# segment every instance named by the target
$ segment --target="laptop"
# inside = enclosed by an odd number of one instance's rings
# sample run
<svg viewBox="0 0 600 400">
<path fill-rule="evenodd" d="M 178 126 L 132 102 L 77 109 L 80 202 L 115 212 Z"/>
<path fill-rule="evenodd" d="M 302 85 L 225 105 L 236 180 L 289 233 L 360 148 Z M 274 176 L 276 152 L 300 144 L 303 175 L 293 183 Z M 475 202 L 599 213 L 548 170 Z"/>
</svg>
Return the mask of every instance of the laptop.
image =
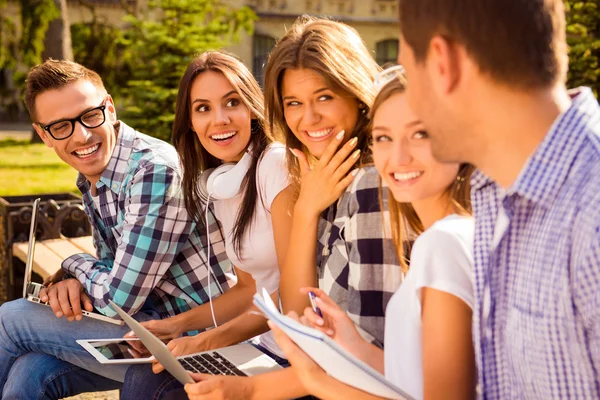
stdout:
<svg viewBox="0 0 600 400">
<path fill-rule="evenodd" d="M 118 306 L 109 300 L 112 307 L 133 331 L 149 351 L 173 377 L 183 384 L 195 383 L 187 371 L 216 375 L 252 376 L 283 368 L 271 357 L 252 345 L 247 343 L 235 345 L 215 350 L 201 352 L 176 358 L 162 341 L 151 333 L 138 322 L 126 313 Z"/>
<path fill-rule="evenodd" d="M 23 293 L 23 297 L 28 301 L 50 307 L 49 302 L 42 302 L 38 295 L 43 286 L 38 283 L 32 282 L 33 263 L 34 257 L 37 225 L 40 202 L 40 198 L 37 198 L 33 203 L 28 247 L 27 258 L 24 275 Z M 85 317 L 89 317 L 113 324 L 124 326 L 123 321 L 113 319 L 96 312 L 89 312 L 83 309 L 81 314 Z"/>
</svg>

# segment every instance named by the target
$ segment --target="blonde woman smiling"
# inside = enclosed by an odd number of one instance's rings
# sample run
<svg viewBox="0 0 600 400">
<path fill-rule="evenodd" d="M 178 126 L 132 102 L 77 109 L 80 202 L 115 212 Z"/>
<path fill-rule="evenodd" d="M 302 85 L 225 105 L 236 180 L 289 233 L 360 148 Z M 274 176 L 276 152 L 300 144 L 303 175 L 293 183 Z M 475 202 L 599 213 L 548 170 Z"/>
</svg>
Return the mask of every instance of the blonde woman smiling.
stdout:
<svg viewBox="0 0 600 400">
<path fill-rule="evenodd" d="M 373 158 L 378 171 L 391 193 L 389 204 L 395 243 L 403 261 L 406 278 L 387 306 L 385 328 L 385 352 L 363 340 L 344 311 L 322 289 L 304 288 L 302 292 L 314 291 L 317 295 L 317 304 L 323 314 L 323 319 L 307 307 L 304 321 L 326 333 L 355 355 L 385 374 L 387 378 L 416 399 L 466 399 L 474 397 L 475 363 L 471 337 L 471 322 L 473 301 L 472 274 L 472 249 L 474 222 L 470 213 L 469 178 L 474 168 L 467 164 L 440 163 L 433 158 L 426 129 L 407 106 L 404 79 L 399 66 L 384 72 L 383 81 L 391 79 L 378 94 L 372 109 Z M 323 399 L 368 399 L 372 396 L 339 382 L 327 375 L 280 330 L 274 329 L 279 343 L 308 392 Z M 410 230 L 419 235 L 412 247 L 409 270 L 403 253 L 404 233 Z"/>
</svg>

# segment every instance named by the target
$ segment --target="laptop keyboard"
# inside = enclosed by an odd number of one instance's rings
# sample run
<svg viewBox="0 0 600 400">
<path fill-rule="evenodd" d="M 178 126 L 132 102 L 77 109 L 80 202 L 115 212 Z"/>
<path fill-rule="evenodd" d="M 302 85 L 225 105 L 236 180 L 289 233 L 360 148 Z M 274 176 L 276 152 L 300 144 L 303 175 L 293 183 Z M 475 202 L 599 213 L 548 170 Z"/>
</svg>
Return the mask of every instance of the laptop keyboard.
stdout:
<svg viewBox="0 0 600 400">
<path fill-rule="evenodd" d="M 179 359 L 180 363 L 184 366 L 185 369 L 194 372 L 216 375 L 227 375 L 246 376 L 246 374 L 241 371 L 233 364 L 216 352 L 207 353 L 184 357 Z"/>
</svg>

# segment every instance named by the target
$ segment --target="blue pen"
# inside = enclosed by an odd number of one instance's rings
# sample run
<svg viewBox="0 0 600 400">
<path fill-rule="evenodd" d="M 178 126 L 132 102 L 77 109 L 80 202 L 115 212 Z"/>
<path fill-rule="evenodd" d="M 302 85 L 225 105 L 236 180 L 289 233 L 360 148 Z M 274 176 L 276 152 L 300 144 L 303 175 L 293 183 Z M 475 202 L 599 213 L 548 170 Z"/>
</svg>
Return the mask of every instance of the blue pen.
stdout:
<svg viewBox="0 0 600 400">
<path fill-rule="evenodd" d="M 316 302 L 316 295 L 311 291 L 309 291 L 308 294 L 311 305 L 313 310 L 319 317 L 323 318 L 323 316 L 321 310 L 317 307 Z"/>
</svg>

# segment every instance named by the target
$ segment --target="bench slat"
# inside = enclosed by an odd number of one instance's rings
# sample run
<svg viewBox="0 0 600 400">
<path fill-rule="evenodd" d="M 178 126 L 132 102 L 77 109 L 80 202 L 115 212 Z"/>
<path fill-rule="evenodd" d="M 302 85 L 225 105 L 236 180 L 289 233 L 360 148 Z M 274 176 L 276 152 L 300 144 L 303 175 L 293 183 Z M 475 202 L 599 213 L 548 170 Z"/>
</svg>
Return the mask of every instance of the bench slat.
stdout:
<svg viewBox="0 0 600 400">
<path fill-rule="evenodd" d="M 44 279 L 53 274 L 61 268 L 62 261 L 73 254 L 86 253 L 95 254 L 95 250 L 93 246 L 93 240 L 92 236 L 66 239 L 54 239 L 36 242 L 33 267 L 33 271 L 39 274 Z M 27 260 L 28 242 L 14 243 L 12 247 L 13 255 L 24 262 Z"/>
<path fill-rule="evenodd" d="M 63 259 L 60 257 L 42 242 L 37 242 L 35 248 L 34 262 L 33 269 L 37 273 L 44 279 L 45 279 L 60 269 Z M 13 255 L 25 262 L 26 262 L 27 258 L 28 242 L 22 243 L 14 243 L 12 249 L 13 251 Z"/>
<path fill-rule="evenodd" d="M 92 236 L 82 236 L 84 237 L 68 238 L 68 240 L 73 244 L 78 247 L 84 252 L 95 256 L 96 254 L 96 249 L 95 249 Z"/>
</svg>

